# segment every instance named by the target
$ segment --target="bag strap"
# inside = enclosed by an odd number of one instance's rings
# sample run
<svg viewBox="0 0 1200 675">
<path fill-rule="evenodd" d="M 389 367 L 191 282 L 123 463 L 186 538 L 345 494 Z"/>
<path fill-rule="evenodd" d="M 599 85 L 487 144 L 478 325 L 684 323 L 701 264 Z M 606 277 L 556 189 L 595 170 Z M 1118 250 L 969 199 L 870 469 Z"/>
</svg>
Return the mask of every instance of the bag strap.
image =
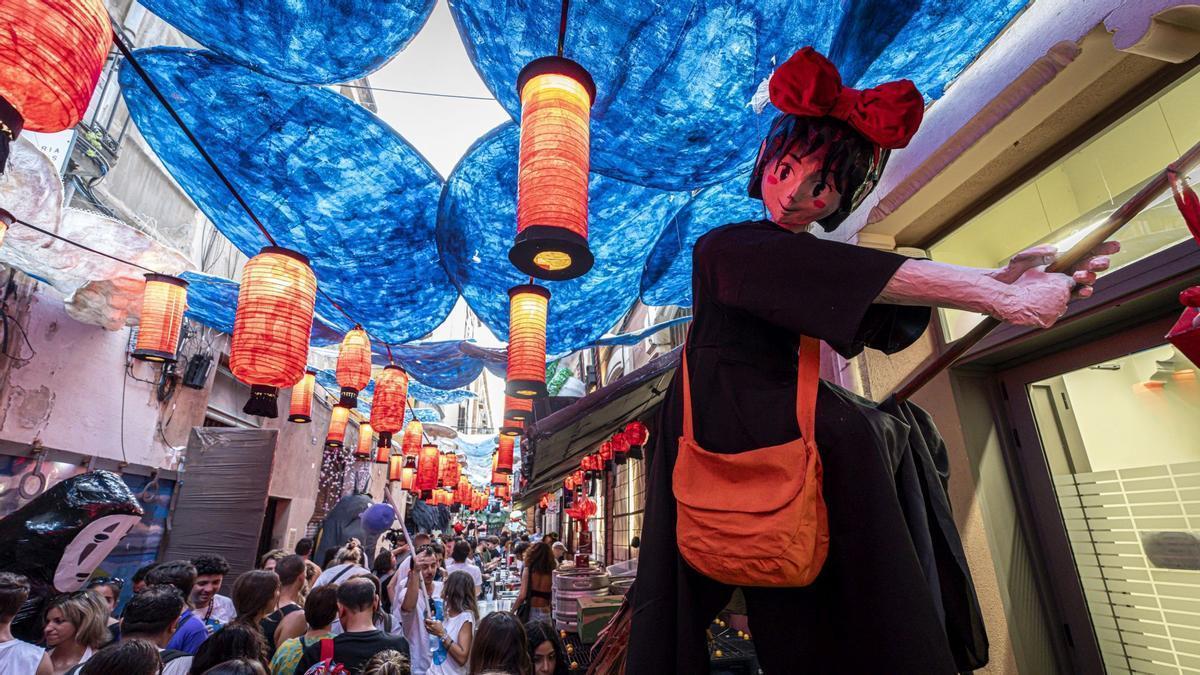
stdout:
<svg viewBox="0 0 1200 675">
<path fill-rule="evenodd" d="M 803 439 L 815 442 L 815 417 L 819 383 L 820 349 L 820 340 L 807 336 L 801 336 L 799 351 L 799 363 L 796 394 L 796 419 Z M 683 436 L 691 442 L 695 440 L 691 395 L 690 376 L 687 361 L 688 344 L 684 345 L 682 359 L 683 385 Z"/>
<path fill-rule="evenodd" d="M 331 663 L 334 656 L 334 644 L 332 638 L 322 638 L 320 641 L 320 653 L 321 661 L 325 663 Z"/>
</svg>

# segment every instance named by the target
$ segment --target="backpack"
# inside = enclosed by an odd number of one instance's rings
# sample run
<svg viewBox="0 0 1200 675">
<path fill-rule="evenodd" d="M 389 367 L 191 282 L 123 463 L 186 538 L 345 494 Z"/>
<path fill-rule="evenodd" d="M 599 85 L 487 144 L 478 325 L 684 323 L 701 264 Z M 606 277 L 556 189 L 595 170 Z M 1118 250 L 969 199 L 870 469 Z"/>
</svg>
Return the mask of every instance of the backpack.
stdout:
<svg viewBox="0 0 1200 675">
<path fill-rule="evenodd" d="M 169 663 L 177 659 L 187 657 L 194 656 L 186 652 L 180 650 L 170 649 L 165 649 L 160 652 L 160 657 L 164 666 Z"/>
<path fill-rule="evenodd" d="M 324 638 L 320 640 L 320 656 L 321 660 L 305 671 L 304 675 L 350 675 L 344 665 L 333 662 L 334 650 L 334 643 L 332 638 Z"/>
</svg>

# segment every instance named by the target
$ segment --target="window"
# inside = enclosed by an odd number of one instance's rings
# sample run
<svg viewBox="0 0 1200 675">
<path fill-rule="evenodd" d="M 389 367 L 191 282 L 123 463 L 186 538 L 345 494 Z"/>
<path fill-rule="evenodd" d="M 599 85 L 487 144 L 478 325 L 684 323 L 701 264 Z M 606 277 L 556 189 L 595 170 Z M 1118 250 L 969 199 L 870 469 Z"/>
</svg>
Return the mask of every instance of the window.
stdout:
<svg viewBox="0 0 1200 675">
<path fill-rule="evenodd" d="M 1012 255 L 1035 244 L 1049 243 L 1065 250 L 1091 230 L 1151 178 L 1200 140 L 1200 117 L 1194 113 L 1200 105 L 1200 74 L 1193 73 L 1151 100 L 929 248 L 932 259 L 972 267 L 996 267 L 1005 264 Z M 1187 239 L 1189 234 L 1169 194 L 1165 194 L 1119 232 L 1123 251 L 1112 259 L 1114 271 Z M 981 314 L 941 309 L 947 341 L 961 337 L 981 320 Z M 1193 183 L 1200 172 L 1194 171 L 1190 177 Z"/>
<path fill-rule="evenodd" d="M 612 540 L 613 563 L 624 561 L 635 556 L 630 546 L 633 537 L 640 537 L 645 502 L 644 461 L 630 460 L 626 464 L 617 466 L 615 489 L 613 493 Z"/>
</svg>

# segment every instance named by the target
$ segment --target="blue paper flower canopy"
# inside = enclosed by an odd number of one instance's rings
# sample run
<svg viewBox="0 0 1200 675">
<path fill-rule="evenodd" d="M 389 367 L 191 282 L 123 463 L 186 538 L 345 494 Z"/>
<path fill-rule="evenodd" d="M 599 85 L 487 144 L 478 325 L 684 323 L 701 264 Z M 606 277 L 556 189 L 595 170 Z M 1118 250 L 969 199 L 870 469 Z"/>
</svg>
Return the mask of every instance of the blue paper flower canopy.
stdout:
<svg viewBox="0 0 1200 675">
<path fill-rule="evenodd" d="M 476 142 L 451 174 L 441 198 L 437 234 L 442 263 L 470 307 L 501 341 L 508 339 L 509 289 L 528 280 L 506 260 L 515 232 L 515 199 L 519 128 L 513 123 L 504 123 Z M 689 194 L 667 192 L 630 184 L 593 173 L 589 185 L 589 245 L 596 261 L 588 275 L 566 282 L 542 282 L 551 292 L 546 350 L 551 354 L 563 354 L 592 344 L 622 318 L 637 300 L 644 261 L 672 215 L 688 201 Z"/>
<path fill-rule="evenodd" d="M 144 6 L 203 45 L 259 72 L 286 81 L 311 84 L 328 84 L 358 79 L 376 70 L 407 45 L 426 22 L 436 0 L 145 0 Z"/>
<path fill-rule="evenodd" d="M 318 311 L 341 333 L 360 322 L 374 338 L 398 345 L 424 336 L 441 324 L 458 296 L 440 264 L 434 234 L 441 179 L 424 158 L 390 127 L 352 101 L 327 89 L 289 84 L 256 73 L 206 51 L 152 47 L 135 52 L 142 65 L 279 244 L 308 255 L 323 293 L 318 296 Z M 124 66 L 120 77 L 124 98 L 139 129 L 176 180 L 229 240 L 249 257 L 267 243 L 249 216 L 244 212 L 131 67 Z M 323 294 L 335 301 L 354 321 L 347 319 Z"/>
<path fill-rule="evenodd" d="M 840 65 L 845 83 L 862 87 L 901 77 L 913 80 L 928 97 L 935 97 L 1026 4 L 1026 0 L 706 0 L 686 4 L 664 0 L 594 0 L 571 5 L 564 53 L 588 69 L 597 86 L 592 125 L 592 169 L 600 174 L 666 190 L 696 189 L 725 181 L 748 169 L 771 115 L 756 116 L 747 104 L 760 83 L 794 51 L 809 44 Z M 522 66 L 537 58 L 555 53 L 558 34 L 559 2 L 520 0 L 451 0 L 450 7 L 468 52 L 486 85 L 516 120 L 521 110 L 515 84 Z"/>
</svg>

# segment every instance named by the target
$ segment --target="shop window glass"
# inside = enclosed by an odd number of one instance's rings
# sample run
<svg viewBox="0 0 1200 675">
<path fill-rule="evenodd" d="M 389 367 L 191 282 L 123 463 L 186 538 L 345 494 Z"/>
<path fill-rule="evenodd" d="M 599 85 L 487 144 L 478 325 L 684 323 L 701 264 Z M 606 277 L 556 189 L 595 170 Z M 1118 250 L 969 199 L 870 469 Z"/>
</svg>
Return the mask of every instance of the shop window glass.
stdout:
<svg viewBox="0 0 1200 675">
<path fill-rule="evenodd" d="M 1200 117 L 1194 113 L 1200 106 L 1200 72 L 1192 74 L 1069 154 L 1047 170 L 930 247 L 929 254 L 934 260 L 972 267 L 990 268 L 1004 265 L 1013 254 L 1036 244 L 1055 244 L 1062 252 L 1078 241 L 1141 187 L 1147 180 L 1200 140 Z M 1169 194 L 1164 194 L 1116 235 L 1124 250 L 1113 258 L 1112 272 L 1187 239 L 1189 234 Z M 965 334 L 982 319 L 982 315 L 954 310 L 941 310 L 946 340 L 954 340 Z M 1200 173 L 1196 170 L 1189 177 L 1194 184 Z"/>
<path fill-rule="evenodd" d="M 1180 673 L 1200 670 L 1200 386 L 1195 365 L 1169 344 L 1074 371 L 1030 385 L 1029 394 L 1042 445 L 1094 629 L 1108 672 Z"/>
</svg>

